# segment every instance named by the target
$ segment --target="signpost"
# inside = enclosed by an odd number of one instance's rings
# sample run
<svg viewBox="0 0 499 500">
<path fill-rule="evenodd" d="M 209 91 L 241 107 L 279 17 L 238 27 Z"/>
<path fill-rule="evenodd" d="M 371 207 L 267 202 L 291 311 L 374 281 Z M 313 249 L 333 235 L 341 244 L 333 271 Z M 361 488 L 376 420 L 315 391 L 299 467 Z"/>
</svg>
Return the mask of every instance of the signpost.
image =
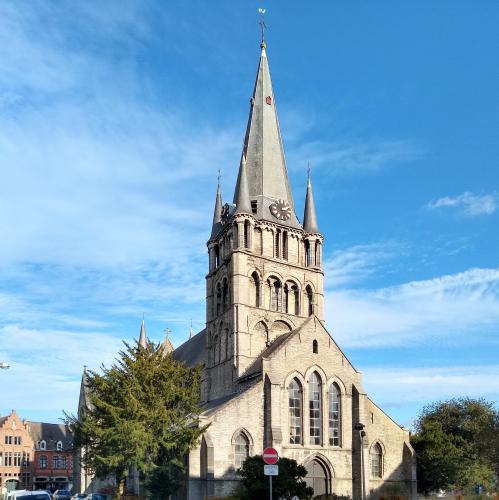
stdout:
<svg viewBox="0 0 499 500">
<path fill-rule="evenodd" d="M 263 450 L 263 459 L 266 465 L 264 465 L 264 475 L 269 475 L 269 496 L 270 500 L 272 500 L 273 496 L 272 487 L 272 477 L 278 475 L 278 467 L 277 463 L 279 459 L 278 452 L 273 448 L 270 447 Z"/>
</svg>

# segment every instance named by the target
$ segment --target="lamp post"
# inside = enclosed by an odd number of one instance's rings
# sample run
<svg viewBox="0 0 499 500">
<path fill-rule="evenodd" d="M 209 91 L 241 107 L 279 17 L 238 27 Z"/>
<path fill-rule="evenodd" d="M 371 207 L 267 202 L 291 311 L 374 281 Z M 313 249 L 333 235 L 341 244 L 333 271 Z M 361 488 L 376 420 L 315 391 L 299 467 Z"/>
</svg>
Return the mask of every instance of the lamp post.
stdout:
<svg viewBox="0 0 499 500">
<path fill-rule="evenodd" d="M 353 428 L 359 432 L 360 444 L 360 455 L 361 477 L 361 500 L 363 500 L 366 498 L 365 483 L 364 450 L 364 437 L 366 436 L 366 432 L 364 431 L 365 425 L 361 423 L 357 423 Z"/>
<path fill-rule="evenodd" d="M 9 369 L 10 367 L 10 365 L 9 364 L 4 362 L 0 362 L 0 369 Z"/>
</svg>

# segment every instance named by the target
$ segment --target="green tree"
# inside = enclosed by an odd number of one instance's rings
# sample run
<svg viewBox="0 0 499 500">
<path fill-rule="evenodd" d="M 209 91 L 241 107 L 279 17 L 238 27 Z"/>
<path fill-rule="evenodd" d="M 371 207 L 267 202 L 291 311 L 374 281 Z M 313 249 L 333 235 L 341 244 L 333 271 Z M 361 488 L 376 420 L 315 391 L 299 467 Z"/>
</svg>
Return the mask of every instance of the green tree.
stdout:
<svg viewBox="0 0 499 500">
<path fill-rule="evenodd" d="M 88 372 L 87 389 L 89 404 L 81 420 L 66 414 L 66 421 L 75 431 L 75 447 L 83 449 L 82 462 L 86 469 L 102 478 L 114 473 L 119 485 L 119 493 L 123 492 L 124 482 L 131 467 L 135 467 L 148 478 L 148 486 L 152 489 L 156 488 L 155 479 L 162 481 L 167 473 L 169 478 L 168 487 L 155 494 L 154 498 L 163 499 L 176 490 L 183 477 L 184 470 L 182 459 L 205 429 L 198 426 L 200 382 L 200 368 L 191 369 L 174 360 L 172 353 L 166 354 L 160 346 L 152 344 L 146 349 L 126 344 L 111 368 L 101 367 L 102 373 Z"/>
<path fill-rule="evenodd" d="M 411 442 L 417 454 L 418 486 L 421 492 L 426 493 L 431 491 L 456 489 L 468 491 L 479 483 L 491 489 L 494 475 L 499 473 L 499 412 L 494 403 L 479 399 L 461 398 L 432 404 L 424 408 L 415 425 L 416 432 L 411 438 Z"/>
<path fill-rule="evenodd" d="M 306 468 L 297 464 L 296 460 L 285 458 L 281 458 L 278 463 L 280 475 L 273 477 L 273 496 L 277 499 L 284 499 L 288 500 L 295 496 L 303 500 L 311 499 L 313 494 L 313 489 L 307 486 L 304 480 L 307 473 Z M 264 475 L 264 463 L 261 454 L 247 458 L 239 471 L 242 478 L 241 484 L 237 491 L 237 496 L 243 500 L 261 500 L 269 497 L 269 477 Z"/>
</svg>

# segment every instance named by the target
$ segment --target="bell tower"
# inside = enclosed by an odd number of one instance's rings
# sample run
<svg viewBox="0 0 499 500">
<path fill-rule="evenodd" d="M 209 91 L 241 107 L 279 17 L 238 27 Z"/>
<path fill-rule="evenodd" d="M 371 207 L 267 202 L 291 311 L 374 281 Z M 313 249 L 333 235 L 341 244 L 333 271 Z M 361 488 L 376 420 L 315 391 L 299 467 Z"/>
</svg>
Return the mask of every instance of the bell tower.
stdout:
<svg viewBox="0 0 499 500">
<path fill-rule="evenodd" d="M 217 189 L 211 237 L 208 241 L 209 269 L 206 279 L 207 287 L 207 313 L 204 399 L 211 400 L 236 392 L 240 386 L 258 375 L 261 365 L 261 354 L 279 338 L 296 329 L 312 314 L 323 322 L 323 286 L 322 253 L 323 236 L 319 231 L 310 177 L 307 182 L 304 216 L 302 224 L 296 215 L 285 159 L 266 51 L 266 45 L 263 40 L 256 80 L 250 103 L 250 110 L 233 202 L 223 204 L 220 185 Z"/>
</svg>

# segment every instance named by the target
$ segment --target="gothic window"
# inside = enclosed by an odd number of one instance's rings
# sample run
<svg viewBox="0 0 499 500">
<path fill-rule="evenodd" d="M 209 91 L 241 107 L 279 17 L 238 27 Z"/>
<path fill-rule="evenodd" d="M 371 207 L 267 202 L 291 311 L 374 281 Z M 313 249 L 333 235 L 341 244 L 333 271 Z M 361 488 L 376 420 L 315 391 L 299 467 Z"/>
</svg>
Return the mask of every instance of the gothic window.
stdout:
<svg viewBox="0 0 499 500">
<path fill-rule="evenodd" d="M 280 258 L 281 250 L 281 230 L 277 229 L 275 233 L 275 256 L 276 258 Z"/>
<path fill-rule="evenodd" d="M 249 454 L 249 444 L 250 446 L 249 440 L 243 432 L 239 432 L 234 441 L 234 467 L 237 469 L 241 468 L 244 461 L 248 458 Z"/>
<path fill-rule="evenodd" d="M 244 247 L 248 249 L 250 248 L 250 236 L 251 226 L 249 221 L 247 219 L 244 224 Z"/>
<path fill-rule="evenodd" d="M 286 260 L 288 260 L 288 235 L 287 231 L 284 231 L 282 234 L 282 258 Z"/>
<path fill-rule="evenodd" d="M 284 287 L 285 299 L 284 298 L 285 306 L 285 311 L 290 314 L 299 315 L 299 292 L 298 287 L 295 283 L 291 282 L 287 282 Z"/>
<path fill-rule="evenodd" d="M 321 380 L 319 376 L 316 372 L 313 372 L 309 382 L 309 411 L 310 433 L 310 444 L 315 445 L 321 445 L 321 430 L 322 426 L 321 411 L 322 406 L 321 395 Z"/>
<path fill-rule="evenodd" d="M 310 244 L 309 240 L 305 240 L 305 265 L 308 267 L 312 266 L 311 265 L 311 257 Z"/>
<path fill-rule="evenodd" d="M 224 279 L 223 283 L 222 300 L 223 306 L 223 310 L 226 310 L 228 306 L 228 283 L 227 279 Z"/>
<path fill-rule="evenodd" d="M 221 314 L 222 310 L 222 289 L 220 283 L 217 284 L 216 293 L 216 312 L 217 316 Z"/>
<path fill-rule="evenodd" d="M 306 298 L 306 307 L 307 315 L 310 316 L 314 313 L 313 294 L 314 296 L 313 291 L 310 285 L 307 285 L 306 290 L 305 288 Z"/>
<path fill-rule="evenodd" d="M 318 344 L 317 340 L 314 339 L 313 342 L 312 346 L 313 348 L 313 352 L 314 354 L 318 354 Z"/>
<path fill-rule="evenodd" d="M 372 477 L 377 478 L 382 478 L 383 458 L 383 454 L 381 446 L 379 443 L 375 443 L 372 447 L 370 452 L 371 466 L 371 471 Z"/>
<path fill-rule="evenodd" d="M 38 465 L 40 469 L 46 469 L 47 467 L 47 456 L 45 455 L 40 455 L 38 461 Z"/>
<path fill-rule="evenodd" d="M 338 384 L 334 383 L 330 386 L 329 395 L 329 444 L 332 446 L 341 446 L 341 392 Z"/>
<path fill-rule="evenodd" d="M 279 279 L 275 278 L 269 278 L 270 298 L 270 310 L 275 311 L 282 311 L 282 285 Z"/>
<path fill-rule="evenodd" d="M 213 340 L 213 349 L 214 353 L 213 357 L 215 365 L 219 363 L 220 361 L 220 349 L 219 345 L 220 343 L 220 339 L 219 335 L 215 335 L 214 339 Z"/>
<path fill-rule="evenodd" d="M 315 254 L 314 256 L 315 266 L 320 266 L 320 242 L 317 240 L 316 239 L 315 246 Z"/>
<path fill-rule="evenodd" d="M 251 295 L 250 300 L 251 305 L 256 307 L 260 307 L 261 303 L 260 298 L 260 279 L 258 274 L 256 271 L 252 273 L 250 280 L 250 291 Z"/>
<path fill-rule="evenodd" d="M 216 268 L 218 268 L 220 264 L 220 250 L 218 245 L 217 244 L 214 248 L 215 262 L 214 261 L 215 267 Z"/>
<path fill-rule="evenodd" d="M 302 387 L 298 379 L 293 378 L 288 387 L 289 405 L 289 422 L 290 444 L 302 444 L 302 393 L 303 395 Z"/>
</svg>

